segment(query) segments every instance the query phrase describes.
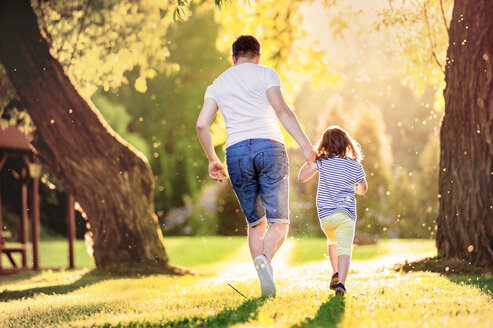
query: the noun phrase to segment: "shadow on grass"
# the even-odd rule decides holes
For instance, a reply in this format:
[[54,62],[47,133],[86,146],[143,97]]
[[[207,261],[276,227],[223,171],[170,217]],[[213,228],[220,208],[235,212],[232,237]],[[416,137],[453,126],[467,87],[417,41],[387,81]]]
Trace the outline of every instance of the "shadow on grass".
[[477,267],[466,261],[457,259],[443,259],[435,257],[430,258],[425,258],[417,261],[401,264],[397,264],[393,267],[395,271],[407,273],[408,272],[414,272],[418,271],[433,272],[439,273],[444,276],[452,282],[461,285],[468,285],[476,287],[491,296],[493,296],[493,267]]
[[114,277],[107,274],[103,274],[99,273],[90,272],[87,273],[78,280],[72,283],[67,284],[55,285],[40,287],[33,288],[21,290],[11,290],[13,291],[5,290],[0,293],[0,302],[4,302],[12,300],[16,300],[26,298],[31,298],[38,294],[57,295],[61,295],[69,293],[81,288],[91,285],[104,280],[114,279],[119,277]]
[[193,317],[176,320],[153,323],[140,321],[123,323],[116,325],[107,324],[99,327],[106,328],[113,327],[117,328],[122,327],[176,327],[180,328],[193,327],[199,327],[216,328],[229,327],[236,324],[246,323],[251,320],[255,320],[258,315],[258,309],[265,303],[266,299],[264,298],[253,298],[247,300],[237,307],[232,309],[226,309],[213,316],[205,317]]
[[464,260],[456,259],[446,259],[435,257],[425,258],[411,262],[406,262],[403,264],[399,263],[395,265],[393,269],[396,271],[401,272],[426,271],[439,273],[443,275],[470,275],[493,274],[493,267],[478,267]]
[[307,318],[302,322],[298,325],[292,327],[336,327],[342,320],[344,316],[345,308],[345,301],[344,297],[340,296],[332,296],[329,300],[325,302],[321,305],[314,318]]
[[39,275],[43,272],[39,271],[33,271],[27,270],[29,271],[21,271],[17,273],[10,275],[0,275],[0,290],[4,290],[1,287],[8,284],[12,284],[26,280],[31,279]]
[[2,317],[3,321],[0,325],[2,327],[42,327],[55,326],[72,327],[71,323],[80,320],[85,320],[96,313],[108,313],[111,311],[123,311],[123,309],[117,308],[114,305],[107,302],[90,302],[82,304],[71,304],[68,306],[62,302],[55,304],[51,304],[32,311],[28,310],[18,310],[7,313]]
[[488,294],[489,296],[493,297],[493,275],[489,274],[483,275],[468,275],[446,276],[449,280],[459,285],[468,285],[476,287],[480,289],[484,292]]
[[265,303],[266,299],[264,298],[252,298],[254,299],[249,299],[244,302],[238,307],[234,309],[226,309],[218,313],[217,315],[204,318],[195,317],[174,321],[169,321],[164,323],[164,327],[228,327],[235,324],[245,323],[252,319],[256,319],[258,315],[258,309]]

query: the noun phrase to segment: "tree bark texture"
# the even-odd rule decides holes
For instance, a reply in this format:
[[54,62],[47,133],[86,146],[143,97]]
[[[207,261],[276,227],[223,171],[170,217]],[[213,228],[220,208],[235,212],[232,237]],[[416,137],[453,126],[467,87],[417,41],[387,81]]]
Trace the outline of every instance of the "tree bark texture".
[[162,241],[162,234],[154,213],[153,196],[153,176],[148,162],[110,128],[92,104],[81,96],[58,62],[50,52],[49,45],[41,35],[35,14],[28,0],[0,0],[0,62],[5,68],[11,81],[37,128],[37,137],[33,144],[39,158],[48,169],[78,201],[86,212],[93,237],[93,247],[96,266],[108,271],[132,269],[143,272],[150,268],[168,270],[168,260]]
[[440,134],[441,145],[439,187],[439,212],[437,220],[437,243],[438,253],[448,258],[457,258],[465,260],[482,267],[493,267],[493,75],[493,0],[456,0],[450,25],[446,70],[445,75],[446,87],[444,91],[445,111]]

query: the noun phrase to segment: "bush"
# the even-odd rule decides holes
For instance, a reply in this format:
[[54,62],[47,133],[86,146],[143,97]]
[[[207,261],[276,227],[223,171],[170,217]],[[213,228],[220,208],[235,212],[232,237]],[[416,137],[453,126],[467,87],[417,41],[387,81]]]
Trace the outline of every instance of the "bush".
[[213,209],[207,208],[200,204],[191,203],[193,202],[189,197],[185,197],[185,206],[181,208],[174,208],[163,220],[163,233],[166,235],[187,235],[191,236],[204,235],[215,235],[218,227],[217,216],[216,212]]

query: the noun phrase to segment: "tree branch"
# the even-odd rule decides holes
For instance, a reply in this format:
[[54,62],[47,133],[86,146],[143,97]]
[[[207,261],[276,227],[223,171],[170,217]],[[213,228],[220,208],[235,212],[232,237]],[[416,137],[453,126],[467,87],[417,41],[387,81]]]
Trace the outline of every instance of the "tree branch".
[[435,48],[434,44],[432,39],[430,26],[427,13],[427,1],[425,1],[424,4],[424,14],[426,22],[426,24],[428,32],[428,37],[432,54],[433,58],[434,58],[436,63],[440,68],[445,75],[445,71],[443,67],[439,61],[436,55]]
[[70,67],[76,51],[79,40],[80,35],[82,32],[84,25],[85,20],[87,16],[88,10],[90,3],[93,0],[87,0],[81,20],[80,26],[73,49],[67,68],[67,72]]
[[43,24],[42,28],[47,40],[51,47],[52,43],[52,37],[50,32],[48,28],[48,25],[46,19],[46,14],[41,3],[43,2],[39,1],[38,3],[38,7],[40,14],[41,17],[40,17]]
[[391,11],[394,11],[393,5],[392,4],[393,0],[388,0],[389,8],[390,6]]
[[442,0],[438,1],[440,2],[441,11],[443,20],[444,21],[444,25],[447,31],[447,33],[449,36],[450,38],[449,26],[447,25],[447,21],[445,15],[443,7],[443,3]]

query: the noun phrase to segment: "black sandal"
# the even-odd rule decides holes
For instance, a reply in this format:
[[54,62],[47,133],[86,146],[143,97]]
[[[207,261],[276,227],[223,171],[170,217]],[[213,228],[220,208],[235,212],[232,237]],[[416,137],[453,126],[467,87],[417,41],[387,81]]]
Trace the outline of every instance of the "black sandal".
[[338,283],[338,272],[337,272],[335,273],[334,273],[331,279],[330,285],[330,289],[335,290],[336,287]]
[[338,283],[335,289],[335,294],[340,296],[344,296],[346,294],[346,290],[345,286],[341,283]]

